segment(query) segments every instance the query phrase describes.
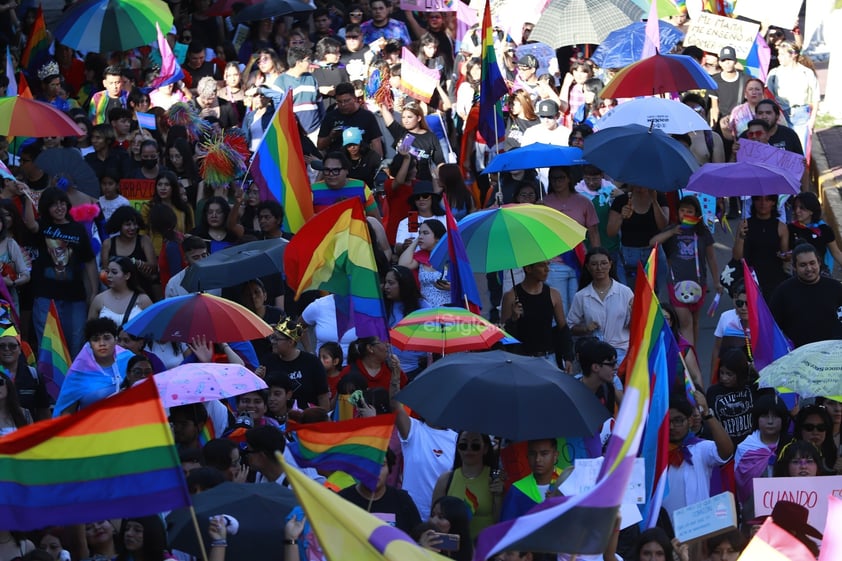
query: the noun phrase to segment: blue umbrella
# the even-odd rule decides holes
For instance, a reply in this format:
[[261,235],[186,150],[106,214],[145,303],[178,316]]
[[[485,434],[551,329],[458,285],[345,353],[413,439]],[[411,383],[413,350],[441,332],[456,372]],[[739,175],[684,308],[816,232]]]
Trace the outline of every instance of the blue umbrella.
[[545,167],[580,165],[587,163],[582,157],[582,149],[575,147],[560,146],[541,143],[535,143],[497,155],[481,173],[493,173]]
[[586,138],[583,155],[588,162],[601,169],[614,180],[667,192],[686,187],[690,177],[700,166],[686,146],[660,130],[638,125],[625,125],[601,130]]
[[[642,58],[643,47],[645,40],[645,22],[636,22],[622,28],[612,31],[593,53],[591,60],[601,68],[620,68],[638,61]],[[683,39],[684,35],[678,28],[666,22],[659,20],[660,41],[659,52],[664,53],[669,53],[677,43]]]

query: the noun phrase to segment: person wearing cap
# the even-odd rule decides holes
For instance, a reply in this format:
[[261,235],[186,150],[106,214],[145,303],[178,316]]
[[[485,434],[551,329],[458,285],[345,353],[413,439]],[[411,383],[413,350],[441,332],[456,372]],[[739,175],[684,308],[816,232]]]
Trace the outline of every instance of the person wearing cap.
[[718,87],[717,89],[708,91],[708,96],[711,101],[709,120],[711,127],[717,128],[721,116],[729,115],[732,109],[741,103],[743,90],[748,76],[736,68],[737,57],[734,47],[727,46],[720,49],[719,58],[720,72],[712,76]]
[[284,434],[275,427],[269,426],[262,426],[249,429],[245,431],[245,437],[246,443],[245,448],[241,450],[241,457],[245,458],[247,465],[256,472],[255,483],[271,483],[284,484],[285,477],[283,469],[276,455],[277,451],[285,455],[286,443]]
[[539,67],[539,61],[533,54],[528,54],[521,57],[517,60],[517,72],[513,86],[513,91],[522,90],[527,91],[534,102],[538,102],[539,96],[538,91],[539,85],[537,77],[537,71]]
[[363,205],[367,215],[379,219],[380,213],[371,190],[363,180],[349,178],[351,163],[344,153],[338,151],[334,151],[327,154],[322,163],[321,170],[323,179],[311,185],[314,210],[317,213],[335,203],[350,198],[358,197]]
[[[559,121],[560,117],[559,104],[552,100],[546,99],[538,102],[536,106],[536,113],[540,120],[539,125],[528,128],[523,134],[521,143],[523,147],[536,143],[541,143],[559,146],[567,146],[571,132],[569,128],[561,125]],[[540,168],[539,175],[541,183],[545,190],[548,188],[548,168]]]
[[382,159],[379,154],[371,150],[363,141],[363,131],[357,127],[348,127],[342,133],[342,138],[343,150],[347,157],[351,166],[348,173],[349,178],[362,181],[367,185],[373,185]]
[[298,343],[306,328],[296,321],[288,317],[274,326],[273,332],[269,337],[272,347],[272,353],[260,357],[261,368],[266,377],[280,375],[287,375],[293,383],[296,400],[300,409],[305,409],[311,404],[328,409],[330,395],[325,371],[320,359],[315,355],[298,349]]
[[418,212],[411,226],[409,215],[399,222],[395,238],[397,252],[402,252],[417,236],[418,227],[428,220],[437,220],[446,228],[446,218],[441,206],[441,194],[436,192],[431,181],[416,181],[413,185],[412,195],[408,198],[410,209]]
[[700,440],[691,434],[689,419],[693,414],[693,407],[683,395],[671,397],[669,407],[669,465],[667,477],[670,493],[664,497],[663,507],[671,517],[676,510],[701,501],[710,497],[710,479],[714,468],[724,465],[730,460],[735,448],[732,440],[709,407],[703,393],[696,391],[694,395],[705,428],[711,436],[712,440]]
[[51,399],[46,389],[45,383],[39,376],[35,368],[28,365],[21,351],[21,338],[15,326],[9,323],[0,325],[0,364],[8,373],[15,385],[21,407],[30,411],[36,420],[50,419],[50,411]]

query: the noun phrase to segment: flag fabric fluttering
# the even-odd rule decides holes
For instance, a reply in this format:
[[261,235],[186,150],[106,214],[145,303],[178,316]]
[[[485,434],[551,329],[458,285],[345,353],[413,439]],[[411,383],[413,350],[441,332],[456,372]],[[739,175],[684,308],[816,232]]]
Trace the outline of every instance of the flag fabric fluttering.
[[253,158],[250,168],[255,184],[259,186],[261,199],[272,199],[282,204],[284,209],[283,231],[296,234],[313,215],[313,200],[298,127],[293,110],[293,96],[288,91],[278,108]]
[[341,335],[354,326],[358,337],[376,336],[384,341],[388,341],[384,304],[367,221],[361,201],[355,197],[334,204],[320,212],[304,225],[286,247],[284,258],[284,270],[289,286],[295,290],[295,299],[308,290],[320,290],[332,293],[335,299],[337,316],[337,332]]
[[[644,344],[630,349],[628,357],[630,369],[623,401],[617,414],[613,432],[609,438],[596,484],[590,491],[578,495],[548,498],[521,517],[488,527],[479,534],[474,561],[485,560],[497,553],[508,550],[558,552],[584,554],[602,554],[608,544],[641,441],[650,401],[650,377],[651,344]],[[632,341],[635,336],[651,338],[655,317],[662,318],[653,294],[649,289],[648,294],[636,295],[632,311],[633,323]],[[642,284],[646,285],[645,275],[640,271],[637,276]]]
[[792,344],[777,325],[761,293],[752,273],[744,259],[743,261],[744,281],[746,294],[749,330],[749,340],[750,344],[749,357],[758,371],[764,368],[782,356],[789,353],[794,348]]
[[454,43],[454,48],[455,52],[459,52],[461,47],[462,42],[466,40],[467,35],[472,26],[478,23],[478,19],[476,11],[462,1],[455,2],[456,12],[456,37]]
[[768,44],[760,33],[758,33],[752,46],[746,58],[744,66],[747,73],[753,77],[761,79],[765,83],[767,79],[769,67],[771,60],[771,50]]
[[52,41],[49,33],[46,28],[45,21],[41,4],[39,3],[37,9],[35,19],[25,45],[20,61],[20,67],[34,76],[38,69],[49,60],[50,56],[49,49]]
[[500,137],[505,135],[504,125],[500,100],[508,92],[508,88],[500,70],[495,50],[494,33],[491,19],[490,0],[486,0],[481,29],[482,36],[481,65],[482,70],[479,97],[479,116],[478,129],[480,134],[488,146],[495,146]]
[[170,46],[161,30],[156,20],[157,40],[157,44],[161,59],[161,67],[157,77],[149,85],[149,89],[154,89],[183,80],[185,76],[183,70],[177,61]]
[[289,423],[286,430],[295,433],[295,439],[287,445],[299,466],[304,467],[311,467],[326,471],[343,471],[357,479],[371,491],[375,489],[385,458],[395,421],[395,415],[391,414],[342,421],[305,424]]
[[830,531],[830,529],[835,529],[842,528],[842,499],[833,495],[827,497],[828,502],[827,515],[818,561],[837,561],[842,558],[842,535],[837,531]]
[[812,561],[816,559],[805,545],[801,543],[798,539],[779,526],[769,516],[740,555],[739,561]]
[[26,426],[0,439],[0,527],[9,530],[27,531],[45,527],[87,523],[106,519],[148,515],[191,505],[190,498],[170,427],[154,383],[147,381],[78,412]]
[[420,546],[404,532],[382,521],[316,482],[288,464],[280,453],[275,453],[290,484],[314,531],[322,549],[328,559],[334,560],[343,559],[358,561],[446,561],[447,558]]
[[51,300],[39,349],[37,365],[37,371],[44,381],[48,392],[52,398],[56,399],[71,364],[71,359],[54,301]]
[[451,304],[466,308],[477,315],[481,313],[481,301],[474,277],[463,241],[459,232],[457,223],[453,216],[447,197],[443,197],[446,215],[447,231],[446,235],[450,265],[448,272],[448,278],[451,290]]
[[425,103],[429,103],[435,90],[439,83],[440,79],[440,73],[438,70],[429,68],[422,63],[408,48],[402,47],[401,64],[400,89],[412,98],[423,101]]
[[649,13],[645,28],[645,36],[641,60],[655,55],[660,45],[660,33],[657,0],[651,0]]
[[652,290],[656,290],[657,270],[659,248],[659,244],[655,244],[651,251],[644,268],[645,275]]

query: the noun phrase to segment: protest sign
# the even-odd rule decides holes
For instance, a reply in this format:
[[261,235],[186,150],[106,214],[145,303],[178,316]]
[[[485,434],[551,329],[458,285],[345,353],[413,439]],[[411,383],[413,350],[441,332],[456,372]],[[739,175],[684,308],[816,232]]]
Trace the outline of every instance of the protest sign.
[[718,55],[722,48],[728,46],[734,47],[738,58],[745,59],[750,52],[759,28],[758,24],[703,12],[695,19],[691,23],[683,42],[683,46],[696,46],[707,52]]
[[786,29],[791,29],[797,22],[801,4],[790,0],[739,0],[736,4],[734,10],[735,15],[761,22]]
[[731,492],[727,491],[707,499],[676,510],[673,514],[673,524],[676,537],[683,543],[693,540],[706,538],[737,529],[738,523],[734,497]]
[[822,476],[820,477],[793,477],[757,478],[753,479],[754,497],[754,510],[755,516],[769,515],[777,502],[781,500],[793,502],[806,508],[809,512],[808,523],[814,527],[821,530],[825,524],[828,506],[828,496],[842,497],[842,476]]
[[399,9],[420,12],[431,12],[452,11],[456,11],[455,3],[453,3],[458,0],[401,0]]
[[152,197],[155,191],[156,180],[152,179],[120,179],[120,193],[131,202],[132,206],[141,212],[143,204],[149,201]]
[[[588,492],[594,487],[603,462],[603,457],[597,458],[577,458],[574,462],[575,469],[559,488],[566,495],[576,495]],[[636,457],[632,473],[622,502],[632,504],[644,504],[646,500],[645,473],[645,459]]]
[[428,68],[422,63],[404,46],[402,49],[402,58],[400,90],[410,96],[428,104],[439,82],[440,74],[438,70]]
[[806,164],[804,156],[774,146],[746,139],[739,139],[739,148],[736,156],[737,162],[749,162],[760,163],[780,168],[800,183]]
[[232,39],[232,43],[239,53],[239,51],[247,39],[250,33],[250,28],[243,24],[238,24],[234,34],[234,38]]

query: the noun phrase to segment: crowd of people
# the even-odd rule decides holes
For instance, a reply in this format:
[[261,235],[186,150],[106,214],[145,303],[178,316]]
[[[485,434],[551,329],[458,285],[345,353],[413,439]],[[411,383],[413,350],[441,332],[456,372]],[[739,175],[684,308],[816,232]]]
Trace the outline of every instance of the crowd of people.
[[[547,438],[523,443],[506,443],[490,435],[433,426],[409,414],[394,396],[438,357],[338,328],[334,295],[309,293],[296,301],[281,272],[209,292],[245,305],[274,329],[267,339],[241,342],[195,339],[188,344],[149,340],[126,332],[123,326],[155,302],[189,293],[182,285],[187,269],[215,252],[250,241],[286,238],[283,205],[267,197],[249,174],[212,180],[204,164],[209,137],[238,129],[250,153],[256,152],[284,95],[291,95],[316,212],[342,199],[359,197],[367,216],[390,327],[417,309],[451,304],[449,277],[430,262],[430,253],[446,232],[445,201],[457,219],[496,204],[544,204],[583,225],[588,235],[578,249],[519,269],[487,274],[487,316],[519,340],[508,351],[545,358],[582,382],[614,416],[623,398],[623,361],[629,350],[637,267],[658,247],[656,290],[697,394],[671,396],[669,407],[669,489],[657,527],[642,532],[631,525],[596,559],[734,561],[760,522],[753,514],[753,479],[830,475],[842,470],[842,403],[826,398],[789,406],[771,390],[758,388],[749,336],[746,285],[739,259],[748,262],[780,328],[796,346],[842,336],[842,285],[830,275],[842,254],[807,179],[797,197],[759,196],[719,201],[720,215],[736,220],[731,262],[717,263],[713,235],[698,199],[615,181],[593,165],[533,169],[499,174],[481,174],[495,154],[537,142],[582,147],[605,113],[623,100],[601,98],[602,88],[618,69],[597,67],[578,48],[562,48],[549,60],[522,53],[534,24],[528,22],[516,35],[493,29],[501,73],[506,81],[504,141],[490,147],[477,131],[482,70],[480,30],[475,25],[458,43],[455,12],[407,12],[389,0],[352,3],[318,0],[312,13],[250,22],[247,38],[236,42],[230,18],[208,15],[210,1],[169,2],[176,21],[166,40],[186,46],[182,80],[151,90],[158,71],[147,49],[84,55],[56,42],[54,57],[27,76],[34,96],[67,114],[84,132],[79,137],[0,140],[0,160],[8,169],[0,193],[0,273],[8,295],[0,324],[0,436],[47,417],[74,412],[149,376],[191,361],[240,363],[264,379],[269,389],[240,395],[231,403],[214,402],[173,407],[167,413],[191,493],[201,493],[225,481],[288,484],[275,451],[295,466],[285,431],[289,419],[304,423],[396,413],[395,431],[376,488],[308,467],[304,472],[364,509],[377,513],[427,547],[454,559],[471,560],[477,534],[490,525],[522,515],[549,496],[557,496],[573,458],[559,455],[558,427],[547,427]],[[678,92],[677,100],[700,114],[713,130],[677,135],[701,164],[731,161],[743,137],[804,156],[820,100],[818,81],[793,32],[770,27],[763,31],[773,55],[767,83],[745,73],[730,45],[715,54],[679,45],[714,77],[718,90]],[[0,531],[0,560],[151,560],[177,558],[160,516],[147,516],[25,533]],[[734,491],[744,528],[688,547],[674,540],[672,513],[722,490]],[[97,382],[51,396],[33,364],[54,305],[75,371],[86,370]],[[84,192],[70,178],[43,172],[38,157],[57,149],[78,151],[99,181],[97,197]],[[0,10],[1,41],[18,60],[37,11],[7,1]],[[429,102],[413,99],[400,84],[403,46],[441,77]],[[729,295],[734,306],[719,315],[711,357],[699,357],[699,319],[708,291]],[[207,542],[213,561],[226,559],[226,524],[213,520]],[[289,558],[297,558],[303,523],[294,517],[284,528]],[[523,551],[499,553],[494,560],[556,559],[554,555]],[[120,186],[146,179],[149,197],[129,200]],[[574,446],[579,457],[602,455],[599,445]],[[202,135],[176,114],[204,121]],[[141,126],[138,115],[154,114],[156,127]],[[793,531],[814,552],[815,542]],[[685,14],[671,19],[686,28]]]

